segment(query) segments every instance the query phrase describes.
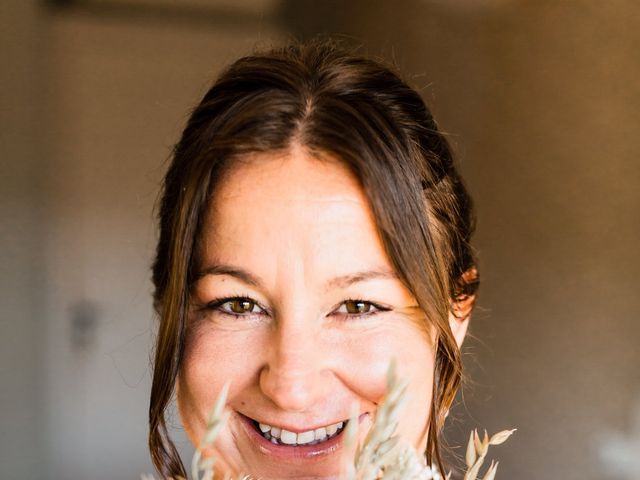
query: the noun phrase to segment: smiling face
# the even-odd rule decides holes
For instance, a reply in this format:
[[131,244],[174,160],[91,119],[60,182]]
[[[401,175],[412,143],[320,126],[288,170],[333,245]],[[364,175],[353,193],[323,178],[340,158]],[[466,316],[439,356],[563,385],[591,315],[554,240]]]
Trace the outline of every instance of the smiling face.
[[[434,368],[434,334],[425,335],[415,323],[422,321],[413,296],[395,274],[375,227],[374,218],[363,190],[347,168],[335,160],[318,160],[295,146],[286,154],[259,154],[237,165],[219,183],[202,229],[199,275],[193,289],[190,326],[177,386],[178,405],[182,422],[192,442],[197,445],[205,431],[206,418],[226,380],[231,382],[226,404],[232,415],[216,441],[214,453],[228,471],[247,473],[260,478],[337,478],[343,453],[341,429],[321,429],[349,419],[353,402],[360,413],[358,435],[362,443],[385,392],[386,372],[391,358],[396,357],[398,374],[410,382],[398,433],[422,451],[425,447]],[[267,432],[261,436],[258,421]]]

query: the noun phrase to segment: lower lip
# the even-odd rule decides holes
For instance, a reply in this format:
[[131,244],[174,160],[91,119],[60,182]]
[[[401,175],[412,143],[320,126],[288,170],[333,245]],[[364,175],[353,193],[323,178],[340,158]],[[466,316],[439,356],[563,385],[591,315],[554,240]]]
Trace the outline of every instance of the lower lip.
[[[251,439],[258,447],[261,452],[274,458],[289,461],[302,459],[307,460],[324,457],[337,451],[342,448],[344,432],[346,429],[346,425],[341,432],[328,440],[321,443],[310,445],[303,445],[291,446],[275,444],[268,440],[259,433],[255,427],[252,420],[244,415],[238,414],[242,424],[245,430]],[[360,423],[367,414],[360,415],[359,420]]]

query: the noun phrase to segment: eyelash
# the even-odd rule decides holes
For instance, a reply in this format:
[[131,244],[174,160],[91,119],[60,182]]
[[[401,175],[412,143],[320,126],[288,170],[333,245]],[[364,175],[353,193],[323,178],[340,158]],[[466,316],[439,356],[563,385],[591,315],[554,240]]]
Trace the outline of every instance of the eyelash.
[[[247,317],[253,315],[260,314],[264,314],[266,311],[266,309],[259,305],[259,303],[250,298],[248,295],[236,295],[238,296],[222,297],[214,299],[206,304],[203,309],[209,311],[217,311],[224,315],[229,316],[234,318]],[[239,314],[227,311],[221,308],[223,304],[237,300],[242,300],[249,301],[262,310],[262,312],[255,313],[251,313]]]
[[376,303],[359,298],[353,298],[349,297],[340,304],[338,308],[342,307],[344,305],[348,302],[359,303],[365,303],[376,309],[373,311],[359,314],[341,313],[339,314],[345,317],[352,317],[361,318],[373,316],[380,313],[385,312],[391,310]]
[[[217,311],[224,315],[235,318],[248,317],[252,315],[259,315],[268,314],[269,312],[257,302],[247,295],[237,295],[239,296],[222,297],[214,299],[203,306],[203,310],[210,311]],[[340,313],[343,317],[350,318],[363,318],[372,316],[384,312],[391,310],[376,303],[359,298],[353,298],[349,297],[339,304],[336,310],[340,308],[348,302],[359,303],[364,303],[376,309],[371,312],[357,314],[351,313]],[[226,303],[239,300],[244,301],[249,301],[262,310],[261,312],[240,314],[230,312],[221,308]],[[336,314],[334,309],[330,314]]]

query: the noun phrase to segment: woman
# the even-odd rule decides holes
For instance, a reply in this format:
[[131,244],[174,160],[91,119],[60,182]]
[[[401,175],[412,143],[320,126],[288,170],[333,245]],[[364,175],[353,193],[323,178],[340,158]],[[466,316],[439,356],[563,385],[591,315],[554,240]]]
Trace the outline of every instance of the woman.
[[207,416],[226,380],[231,382],[227,403],[231,416],[216,442],[215,453],[223,473],[244,472],[259,478],[335,478],[339,473],[344,429],[354,402],[359,406],[358,437],[362,442],[385,392],[385,374],[391,358],[397,359],[398,374],[410,382],[407,401],[397,432],[425,454],[428,464],[441,464],[438,436],[461,379],[460,347],[466,331],[478,281],[469,242],[473,227],[471,201],[452,162],[451,150],[419,95],[386,67],[344,51],[329,42],[319,42],[280,49],[239,59],[220,76],[193,112],[177,146],[165,179],[160,210],[160,236],[153,271],[156,308],[160,317],[150,409],[150,449],[154,463],[164,477],[187,476],[167,432],[164,413],[175,390],[182,423],[196,446],[204,433]]

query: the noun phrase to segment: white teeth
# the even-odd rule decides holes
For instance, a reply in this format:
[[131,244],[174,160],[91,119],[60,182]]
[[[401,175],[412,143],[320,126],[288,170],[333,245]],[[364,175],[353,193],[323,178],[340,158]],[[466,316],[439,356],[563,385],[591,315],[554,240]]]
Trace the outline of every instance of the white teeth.
[[280,437],[281,442],[286,444],[293,445],[297,443],[297,434],[293,432],[288,431],[284,429],[282,429]]
[[265,433],[271,430],[271,427],[268,425],[264,425],[266,424],[259,423],[259,427],[261,431],[261,432]]
[[326,440],[334,436],[343,429],[345,422],[340,422],[326,427],[321,427],[316,429],[298,433],[293,432],[266,424],[258,423],[258,428],[265,438],[275,444],[296,445],[316,444]]
[[314,431],[312,430],[310,431],[303,432],[297,434],[297,443],[300,444],[306,444],[311,442],[315,440]]

